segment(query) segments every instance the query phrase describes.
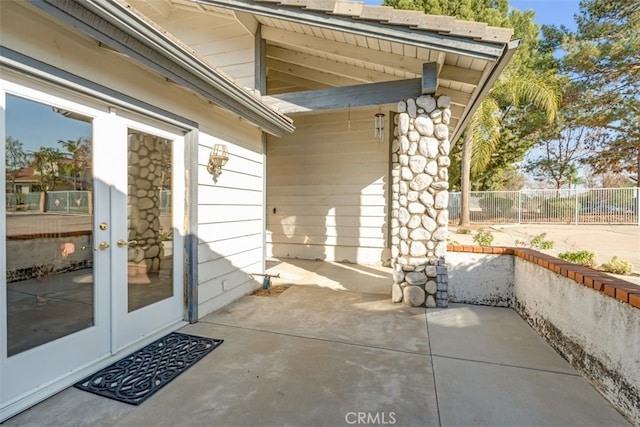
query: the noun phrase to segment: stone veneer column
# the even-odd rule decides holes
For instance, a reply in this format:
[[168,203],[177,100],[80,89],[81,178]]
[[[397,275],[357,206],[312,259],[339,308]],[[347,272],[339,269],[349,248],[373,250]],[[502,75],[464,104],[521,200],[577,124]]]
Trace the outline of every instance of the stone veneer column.
[[444,307],[448,305],[447,283],[448,279],[445,261],[448,227],[448,175],[450,142],[448,125],[451,117],[449,97],[424,95],[414,99],[408,99],[398,103],[392,147],[392,188],[391,251],[393,269],[392,302],[404,302],[411,306]]
[[162,243],[160,239],[160,191],[162,184],[162,143],[160,138],[155,136],[137,132],[129,134],[128,169],[128,239],[138,242],[128,247],[128,257],[130,273],[138,273],[159,272],[164,257]]

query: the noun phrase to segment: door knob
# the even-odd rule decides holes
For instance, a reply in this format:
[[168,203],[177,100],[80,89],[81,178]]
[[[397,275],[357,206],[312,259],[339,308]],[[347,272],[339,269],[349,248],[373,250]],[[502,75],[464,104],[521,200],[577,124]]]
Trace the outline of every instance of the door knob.
[[117,246],[120,247],[125,247],[129,245],[133,245],[137,244],[137,241],[135,240],[126,241],[122,239],[119,239],[117,242]]
[[95,247],[95,251],[101,250],[105,250],[109,248],[110,246],[109,242],[103,241],[102,242],[101,241],[96,249]]

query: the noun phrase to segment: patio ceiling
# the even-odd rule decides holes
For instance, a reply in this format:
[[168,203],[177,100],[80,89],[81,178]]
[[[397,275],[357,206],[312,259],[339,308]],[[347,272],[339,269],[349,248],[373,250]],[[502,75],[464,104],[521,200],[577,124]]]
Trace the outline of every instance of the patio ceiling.
[[[224,16],[241,22],[248,31],[261,36],[262,43],[256,50],[258,64],[266,69],[266,79],[256,84],[258,91],[266,95],[263,100],[285,114],[291,115],[328,108],[336,109],[357,106],[358,97],[347,91],[327,91],[331,88],[360,88],[360,104],[390,106],[408,95],[407,90],[419,96],[424,63],[436,63],[437,79],[435,93],[450,96],[452,115],[450,130],[453,140],[459,136],[470,116],[508,61],[518,44],[511,41],[512,29],[487,26],[483,23],[456,20],[452,17],[427,15],[419,11],[396,10],[390,7],[370,6],[363,3],[335,0],[146,0],[147,5],[166,15],[174,8],[198,10],[202,13]],[[374,88],[378,98],[366,97]],[[332,102],[324,106],[319,100],[330,98]],[[306,104],[305,99],[314,99],[316,103]],[[374,83],[378,86],[363,86]]]

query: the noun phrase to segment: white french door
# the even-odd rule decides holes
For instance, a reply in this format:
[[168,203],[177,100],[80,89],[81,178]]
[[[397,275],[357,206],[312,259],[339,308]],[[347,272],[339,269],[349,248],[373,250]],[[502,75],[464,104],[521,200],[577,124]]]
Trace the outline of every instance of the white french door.
[[183,304],[183,262],[182,251],[173,248],[183,248],[183,235],[184,203],[173,203],[174,195],[184,193],[184,138],[179,134],[139,121],[117,117],[111,129],[115,134],[110,149],[114,160],[104,165],[106,174],[110,176],[111,223],[112,229],[111,238],[113,302],[112,316],[113,322],[113,346],[115,351],[182,320],[184,311]]
[[98,249],[96,242],[108,239],[108,230],[101,230],[101,223],[105,221],[99,213],[109,209],[108,187],[96,175],[93,167],[99,153],[95,148],[95,138],[101,127],[99,118],[106,113],[100,106],[82,103],[70,96],[58,97],[37,82],[29,82],[28,86],[0,79],[1,126],[2,142],[0,151],[4,196],[1,200],[0,234],[0,275],[3,284],[0,296],[0,415],[10,413],[42,398],[69,373],[80,372],[95,361],[108,357],[111,352],[111,258],[109,253]]
[[32,404],[91,373],[97,365],[113,360],[161,333],[176,328],[183,318],[183,232],[184,202],[175,203],[176,195],[184,194],[184,139],[179,130],[60,91],[48,85],[15,77],[11,80],[0,80],[0,132],[5,142],[0,145],[0,166],[4,195],[0,203],[0,258],[0,275],[3,285],[0,290],[0,420]]

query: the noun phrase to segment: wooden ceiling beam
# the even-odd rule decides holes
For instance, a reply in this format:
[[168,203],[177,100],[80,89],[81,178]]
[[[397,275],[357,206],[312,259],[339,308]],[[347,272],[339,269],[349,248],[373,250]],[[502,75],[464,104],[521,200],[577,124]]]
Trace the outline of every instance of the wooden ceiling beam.
[[301,65],[319,70],[323,70],[338,75],[351,78],[358,76],[358,80],[365,82],[373,82],[393,80],[399,80],[400,77],[386,73],[368,69],[349,64],[343,63],[301,52],[271,45],[267,45],[267,57],[288,63]]
[[476,86],[478,85],[482,77],[483,72],[460,67],[451,65],[445,64],[440,71],[439,75],[439,79],[444,80],[459,82]]
[[272,69],[289,74],[301,76],[305,76],[306,79],[322,83],[328,86],[345,86],[357,84],[363,82],[363,80],[355,78],[351,78],[332,74],[329,72],[322,71],[312,68],[308,68],[298,64],[292,64],[270,58],[267,58],[266,65],[268,70]]
[[315,111],[378,105],[394,104],[403,99],[420,96],[422,91],[422,78],[405,80],[363,84],[308,91],[288,93],[275,96],[268,96],[262,97],[263,101],[277,110],[282,114],[291,114]]
[[328,85],[315,81],[310,80],[296,75],[280,71],[273,69],[267,71],[268,75],[267,84],[267,90],[270,91],[269,81],[274,80],[285,82],[292,86],[297,86],[305,88],[306,90],[310,90],[323,89],[328,87]]
[[440,86],[437,91],[436,94],[446,95],[450,97],[452,104],[458,105],[463,107],[467,105],[471,99],[471,95],[472,94]]

